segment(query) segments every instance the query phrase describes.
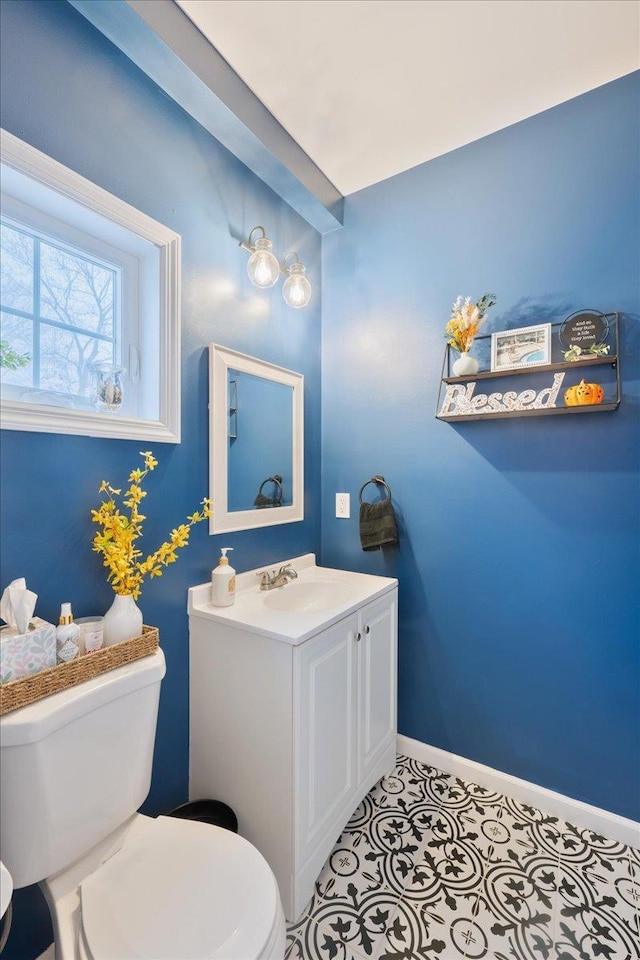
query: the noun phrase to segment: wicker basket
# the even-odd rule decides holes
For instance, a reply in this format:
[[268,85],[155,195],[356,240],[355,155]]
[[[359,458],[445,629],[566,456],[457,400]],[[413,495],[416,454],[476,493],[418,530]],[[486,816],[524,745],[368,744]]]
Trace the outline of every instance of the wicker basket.
[[4,714],[91,679],[110,670],[120,667],[155,652],[158,647],[159,639],[159,629],[145,625],[141,636],[133,638],[85,655],[70,662],[0,685],[0,715]]

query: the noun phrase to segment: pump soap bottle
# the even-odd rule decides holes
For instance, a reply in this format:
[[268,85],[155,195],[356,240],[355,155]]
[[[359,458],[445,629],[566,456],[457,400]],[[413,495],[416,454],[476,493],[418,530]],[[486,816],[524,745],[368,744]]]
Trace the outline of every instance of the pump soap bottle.
[[221,557],[218,565],[212,572],[212,588],[211,592],[212,600],[212,604],[216,606],[225,606],[232,605],[235,600],[235,583],[236,585],[235,570],[230,566],[226,553],[234,548],[221,548]]
[[68,662],[75,659],[80,654],[80,629],[74,621],[71,607],[71,603],[62,603],[59,621],[59,625],[56,630],[56,637],[57,663],[59,664]]

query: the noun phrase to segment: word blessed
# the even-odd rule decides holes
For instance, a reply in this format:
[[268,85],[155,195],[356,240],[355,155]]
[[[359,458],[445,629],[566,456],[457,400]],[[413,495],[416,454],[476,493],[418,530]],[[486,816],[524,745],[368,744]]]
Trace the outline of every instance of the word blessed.
[[494,413],[532,409],[553,408],[565,376],[565,372],[554,375],[552,387],[542,389],[538,394],[535,390],[527,389],[518,394],[513,391],[504,393],[480,394],[473,396],[477,382],[470,382],[465,386],[461,384],[451,384],[447,386],[442,407],[439,416],[473,415],[483,413]]

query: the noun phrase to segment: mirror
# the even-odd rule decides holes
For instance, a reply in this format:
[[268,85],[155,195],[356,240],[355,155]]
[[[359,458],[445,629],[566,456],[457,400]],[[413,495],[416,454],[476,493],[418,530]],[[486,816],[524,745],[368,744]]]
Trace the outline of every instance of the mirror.
[[210,534],[239,530],[303,520],[303,391],[304,379],[302,375],[215,344],[210,344],[210,497],[213,502],[213,513],[210,523]]
[[293,427],[293,390],[291,386],[251,374],[230,367],[227,372],[227,388],[229,419],[227,459],[228,511],[233,512],[251,509],[273,509],[292,505]]

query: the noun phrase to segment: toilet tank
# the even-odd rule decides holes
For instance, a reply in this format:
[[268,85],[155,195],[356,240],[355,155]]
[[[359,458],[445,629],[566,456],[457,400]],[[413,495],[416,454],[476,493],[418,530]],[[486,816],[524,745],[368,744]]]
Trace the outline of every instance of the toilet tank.
[[73,863],[136,812],[149,793],[160,687],[166,668],[163,652],[159,649],[153,654],[0,717],[0,860],[9,868],[16,889],[44,879]]

